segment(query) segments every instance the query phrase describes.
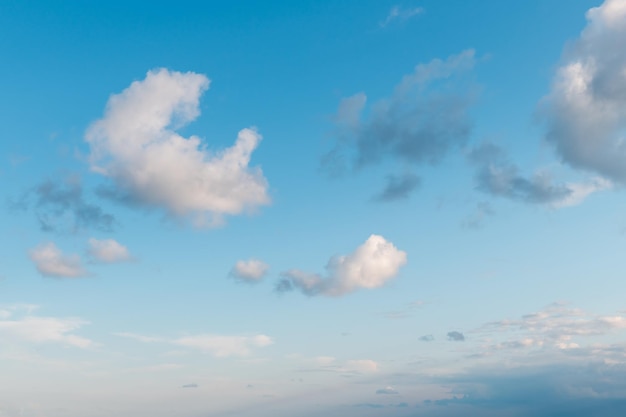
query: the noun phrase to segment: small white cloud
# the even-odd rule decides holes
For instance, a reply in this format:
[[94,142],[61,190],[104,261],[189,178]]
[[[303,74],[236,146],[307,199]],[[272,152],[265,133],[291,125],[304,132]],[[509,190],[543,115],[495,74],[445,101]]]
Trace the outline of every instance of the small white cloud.
[[200,335],[195,335],[176,339],[171,343],[181,346],[200,350],[211,354],[217,357],[248,356],[254,348],[261,348],[273,344],[273,340],[269,337],[265,335],[245,336]]
[[134,333],[126,332],[118,332],[112,334],[116,336],[130,339],[144,343],[148,343],[159,342],[163,341],[163,339],[156,337],[142,335]]
[[319,356],[314,359],[317,364],[321,366],[328,366],[332,364],[336,361],[336,358],[328,356]]
[[30,259],[34,262],[37,269],[42,275],[51,277],[66,278],[74,278],[87,276],[88,272],[83,268],[80,256],[75,254],[65,255],[62,252],[54,243],[50,242],[39,246],[33,249],[29,253]]
[[391,8],[385,20],[379,23],[381,27],[386,27],[391,23],[395,21],[405,21],[413,17],[423,13],[425,11],[423,7],[403,8],[396,5]]
[[230,272],[230,276],[242,282],[251,283],[257,283],[265,276],[269,269],[269,266],[265,263],[256,259],[251,259],[247,260],[241,260],[237,262]]
[[372,235],[351,254],[330,258],[326,268],[329,274],[325,277],[293,269],[283,273],[284,278],[279,283],[277,289],[281,291],[287,291],[295,288],[310,296],[316,295],[341,296],[362,288],[371,289],[380,287],[396,276],[400,268],[406,264],[407,260],[406,253],[398,249],[383,237],[378,235]]
[[92,170],[110,178],[115,187],[106,193],[127,202],[162,208],[170,215],[189,218],[198,228],[221,225],[224,215],[235,215],[251,211],[271,201],[267,193],[268,185],[260,167],[249,167],[251,155],[261,141],[261,135],[253,128],[240,130],[234,146],[212,152],[199,136],[183,137],[174,131],[199,117],[199,97],[209,88],[209,79],[204,75],[191,72],[184,73],[161,69],[148,72],[144,80],[134,82],[122,92],[110,97],[103,118],[94,122],[87,131],[85,137],[91,148],[90,159]]
[[387,387],[379,389],[376,392],[376,394],[381,395],[396,395],[400,393],[397,390],[390,386],[387,386]]
[[116,241],[112,239],[99,240],[91,238],[88,243],[88,253],[95,261],[105,263],[113,263],[130,261],[132,258],[130,253],[127,248]]
[[366,373],[370,373],[378,371],[379,366],[377,362],[372,360],[366,359],[359,360],[350,360],[346,362],[345,369],[353,372]]

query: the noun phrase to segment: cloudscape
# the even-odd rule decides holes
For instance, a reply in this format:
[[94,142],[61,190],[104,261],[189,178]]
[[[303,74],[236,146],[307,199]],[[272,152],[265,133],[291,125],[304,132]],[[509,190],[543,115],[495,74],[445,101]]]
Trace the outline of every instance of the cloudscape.
[[0,417],[524,417],[623,417],[626,412],[626,118],[626,0],[525,1],[380,0],[306,1],[29,1],[8,0],[0,3],[0,200]]

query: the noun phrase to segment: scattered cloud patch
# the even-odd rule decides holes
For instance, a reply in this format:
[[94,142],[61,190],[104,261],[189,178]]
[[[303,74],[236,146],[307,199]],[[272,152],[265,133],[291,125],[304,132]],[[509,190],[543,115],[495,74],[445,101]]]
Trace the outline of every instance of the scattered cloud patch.
[[554,145],[562,160],[574,167],[593,172],[622,185],[626,184],[626,147],[625,143],[626,119],[626,49],[622,47],[626,42],[626,9],[624,0],[606,0],[602,5],[590,9],[587,13],[587,25],[574,43],[568,45],[553,81],[551,91],[540,104],[540,112],[546,124],[546,140]]
[[88,272],[83,268],[80,256],[75,254],[65,255],[54,243],[50,242],[41,245],[33,249],[28,253],[31,260],[35,265],[40,274],[48,277],[67,278],[75,278],[88,276]]
[[465,373],[438,378],[440,384],[448,387],[453,396],[426,402],[421,409],[423,415],[427,416],[450,417],[462,415],[475,416],[528,416],[551,417],[555,416],[584,417],[591,416],[618,417],[622,415],[626,405],[626,368],[622,365],[611,365],[598,361],[573,362],[537,366],[533,365],[498,367],[485,367],[475,368]]
[[117,332],[112,334],[116,336],[130,339],[144,343],[148,343],[161,342],[163,341],[163,339],[158,337],[147,336],[139,334],[128,332]]
[[517,166],[509,160],[503,149],[494,144],[486,143],[471,150],[468,155],[469,159],[476,168],[476,181],[478,189],[488,194],[533,204],[543,204],[554,208],[558,208],[575,205],[580,203],[591,194],[612,187],[610,182],[598,177],[586,183],[555,183],[548,172],[544,171],[536,172],[532,177],[524,177]]
[[193,383],[191,384],[187,384],[182,386],[182,388],[197,388],[200,386],[197,384]]
[[400,176],[391,175],[387,177],[387,183],[384,189],[379,194],[374,197],[374,201],[387,202],[407,199],[414,190],[419,187],[421,180],[416,174],[408,173]]
[[269,265],[257,259],[250,259],[248,260],[241,260],[237,262],[230,272],[231,277],[241,282],[250,283],[257,283],[261,281],[267,273],[269,269]]
[[394,22],[405,21],[410,19],[425,12],[424,8],[420,7],[407,8],[403,8],[395,4],[390,10],[386,18],[379,24],[381,28],[387,27],[390,24]]
[[253,349],[262,348],[272,345],[274,343],[273,339],[268,336],[261,334],[250,336],[237,336],[206,334],[191,335],[174,339],[150,336],[127,332],[112,333],[117,336],[134,340],[143,343],[165,343],[196,350],[207,353],[219,358],[234,357],[244,357],[250,355]]
[[376,394],[381,395],[396,395],[400,393],[397,390],[390,386],[387,386],[387,387],[376,390]]
[[8,341],[12,340],[37,344],[44,343],[55,343],[72,347],[81,348],[88,348],[94,346],[94,342],[86,338],[77,335],[74,333],[89,322],[76,318],[62,318],[39,316],[32,314],[32,310],[17,307],[10,309],[5,309],[5,314],[0,319],[0,337],[4,340]]
[[111,232],[117,223],[113,215],[104,212],[102,208],[86,200],[79,176],[70,176],[59,182],[48,180],[42,183],[25,193],[20,200],[11,204],[14,209],[28,210],[32,205],[41,230],[46,232],[67,233],[76,233],[83,230],[96,230],[106,232]]
[[323,295],[328,296],[342,296],[360,289],[371,289],[381,287],[398,274],[400,268],[406,264],[407,260],[406,253],[398,249],[383,237],[378,235],[372,235],[351,254],[331,258],[326,266],[327,276],[308,273],[295,269],[284,272],[283,277],[277,285],[277,290],[281,292],[294,290],[298,290],[309,296]]
[[253,349],[266,347],[274,343],[270,337],[261,334],[253,336],[233,336],[211,335],[199,335],[183,337],[172,341],[173,344],[180,346],[194,349],[209,353],[219,358],[237,356],[241,357],[249,355]]
[[465,337],[463,333],[456,331],[450,331],[452,332],[448,332],[447,335],[448,340],[457,342],[461,341],[465,341]]
[[107,192],[124,201],[163,209],[172,216],[189,218],[198,228],[222,225],[224,215],[235,215],[253,210],[270,202],[267,192],[268,184],[260,168],[249,166],[251,155],[261,141],[261,135],[254,129],[241,129],[234,146],[214,152],[197,136],[184,137],[176,133],[177,129],[196,119],[200,113],[199,98],[209,88],[209,79],[203,75],[190,72],[184,73],[161,69],[148,72],[144,80],[133,82],[124,92],[110,96],[103,119],[96,120],[88,129],[84,137],[91,149],[90,158],[92,170],[111,179],[113,188]]
[[427,335],[426,335],[419,337],[419,340],[424,342],[428,342],[433,341],[435,340],[433,335],[431,334]]
[[379,364],[376,361],[368,359],[362,359],[360,360],[351,360],[347,361],[345,365],[345,369],[349,371],[361,373],[368,373],[377,372],[379,368]]
[[485,201],[477,203],[473,212],[464,219],[462,223],[462,227],[470,229],[479,229],[483,226],[486,219],[495,215],[495,211],[490,203]]
[[460,75],[472,69],[476,63],[474,50],[467,50],[444,61],[436,59],[426,64],[417,65],[413,72],[403,77],[389,97],[379,100],[366,109],[367,97],[363,92],[341,100],[335,119],[336,129],[336,142],[334,148],[322,157],[322,168],[336,176],[347,170],[358,171],[370,166],[379,165],[387,161],[397,166],[404,166],[405,178],[392,176],[387,187],[379,196],[387,199],[404,196],[416,188],[419,182],[416,176],[408,173],[425,164],[435,165],[453,149],[460,149],[467,141],[471,131],[469,111],[474,95],[471,88],[464,83]]
[[523,348],[537,346],[549,346],[560,349],[576,348],[580,345],[573,339],[594,336],[602,336],[618,330],[626,329],[626,315],[621,314],[613,315],[595,315],[568,306],[563,304],[555,303],[538,312],[525,315],[515,320],[503,320],[489,323],[479,329],[482,334],[514,333],[518,339],[496,344],[490,347],[495,350],[507,348]]
[[116,241],[112,239],[96,240],[98,239],[91,238],[88,242],[88,251],[89,255],[94,261],[108,264],[113,263],[126,262],[132,260],[132,256],[127,248]]

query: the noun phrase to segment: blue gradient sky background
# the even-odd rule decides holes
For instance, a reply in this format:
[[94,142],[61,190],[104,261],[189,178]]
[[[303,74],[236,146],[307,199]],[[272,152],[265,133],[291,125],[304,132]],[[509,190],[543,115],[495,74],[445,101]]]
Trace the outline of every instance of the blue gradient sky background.
[[625,202],[626,162],[626,0],[524,1],[356,1],[64,2],[7,0],[0,3],[0,199],[0,417],[105,416],[385,416],[621,416],[626,408]]

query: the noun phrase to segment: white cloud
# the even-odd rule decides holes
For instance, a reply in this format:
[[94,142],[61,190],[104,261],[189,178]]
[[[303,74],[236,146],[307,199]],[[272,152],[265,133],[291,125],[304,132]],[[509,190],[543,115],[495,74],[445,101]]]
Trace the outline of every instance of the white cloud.
[[383,237],[378,235],[372,235],[351,254],[331,258],[326,267],[328,273],[326,277],[316,274],[311,274],[295,269],[283,273],[284,278],[278,283],[278,291],[285,291],[297,289],[310,296],[316,295],[341,296],[362,288],[371,289],[380,287],[396,276],[400,268],[406,264],[407,260],[406,253],[398,249]]
[[163,339],[157,337],[147,336],[129,332],[118,332],[112,334],[116,336],[130,339],[144,343],[148,343],[159,342],[163,341]]
[[130,261],[132,258],[127,248],[116,241],[112,239],[96,240],[98,239],[91,238],[88,243],[89,247],[88,248],[89,255],[96,261],[104,263],[111,263]]
[[360,360],[351,360],[347,361],[345,366],[346,370],[354,372],[363,373],[370,373],[378,371],[379,366],[377,362],[373,360],[367,359],[362,359]]
[[33,249],[29,253],[30,259],[34,262],[37,269],[42,275],[51,277],[66,278],[73,278],[86,276],[89,273],[83,268],[81,260],[77,254],[65,255],[62,252],[54,243],[50,242],[39,246]]
[[387,386],[387,387],[379,389],[376,392],[376,394],[381,395],[396,395],[400,393],[394,388],[390,386]]
[[424,8],[420,7],[408,8],[403,8],[396,5],[391,8],[385,20],[380,23],[380,27],[385,27],[391,23],[395,21],[402,21],[407,20],[424,12]]
[[255,283],[260,281],[265,276],[269,269],[269,266],[265,263],[256,259],[251,259],[238,261],[232,269],[230,275],[234,278],[240,281],[250,283]]
[[252,349],[265,347],[273,344],[273,340],[268,336],[260,334],[253,336],[233,336],[211,335],[199,335],[189,336],[177,339],[171,342],[177,345],[189,348],[197,349],[211,354],[217,357],[246,356],[250,354]]
[[596,177],[585,183],[567,183],[566,186],[570,191],[569,195],[561,200],[553,203],[553,208],[559,208],[573,206],[580,204],[583,201],[589,196],[594,193],[612,188],[613,184],[609,181],[600,177]]
[[542,102],[542,111],[547,123],[547,140],[554,144],[562,159],[574,167],[595,172],[619,183],[626,184],[626,50],[626,0],[606,0],[601,6],[590,9],[587,13],[587,25],[575,43],[568,45],[561,65],[557,70],[550,93]]
[[26,314],[19,317],[14,317],[16,311],[11,311],[7,308],[6,313],[0,319],[0,337],[5,340],[23,341],[33,343],[57,343],[80,348],[87,348],[95,345],[91,340],[74,334],[74,332],[89,322],[75,318],[62,318],[35,316],[30,314],[30,310],[25,310]]
[[234,145],[216,152],[210,151],[198,136],[183,137],[174,130],[198,118],[200,97],[209,86],[209,79],[203,75],[190,72],[184,73],[161,69],[148,72],[144,80],[134,82],[120,94],[113,95],[108,101],[104,117],[90,125],[85,137],[91,147],[90,162],[93,170],[110,178],[115,186],[112,194],[124,200],[165,209],[170,215],[188,217],[198,226],[214,226],[223,223],[223,215],[235,215],[270,203],[267,192],[268,184],[259,167],[249,167],[251,154],[261,141],[261,135],[254,129],[241,129]]
[[490,349],[497,350],[519,348],[528,348],[536,346],[552,346],[560,349],[577,347],[577,343],[571,342],[575,338],[581,338],[604,335],[626,328],[626,315],[616,315],[606,316],[593,314],[561,304],[553,304],[538,312],[525,315],[516,320],[505,320],[489,323],[478,331],[487,333],[500,332],[512,333],[516,335],[517,339],[507,341],[491,345]]
[[251,353],[253,349],[266,347],[275,343],[271,337],[261,334],[250,336],[237,336],[206,334],[192,335],[174,339],[143,335],[135,333],[125,332],[112,333],[116,336],[134,340],[143,343],[165,343],[197,350],[211,354],[216,357],[247,356]]

